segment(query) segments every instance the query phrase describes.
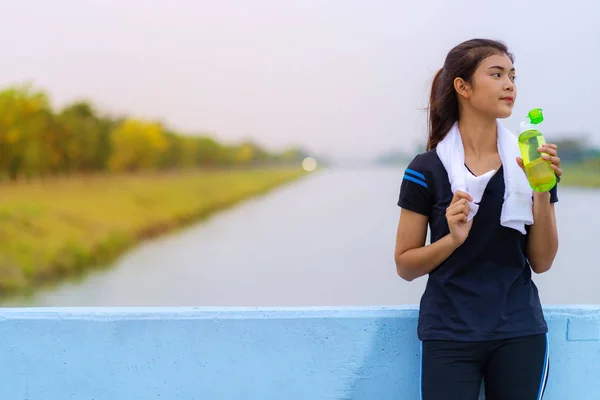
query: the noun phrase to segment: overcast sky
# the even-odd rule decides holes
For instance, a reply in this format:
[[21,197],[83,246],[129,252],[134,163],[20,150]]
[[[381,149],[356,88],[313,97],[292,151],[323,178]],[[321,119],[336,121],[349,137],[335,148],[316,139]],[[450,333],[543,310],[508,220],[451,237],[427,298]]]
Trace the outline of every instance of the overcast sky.
[[106,111],[159,119],[173,128],[188,132],[209,132],[225,142],[251,138],[273,150],[289,145],[302,145],[319,153],[329,153],[338,157],[371,156],[395,148],[413,149],[416,143],[424,143],[426,132],[425,107],[432,76],[441,65],[450,47],[475,36],[505,40],[516,56],[519,93],[514,115],[505,123],[514,131],[529,108],[542,107],[546,113],[545,132],[584,131],[592,135],[595,145],[600,145],[600,122],[593,118],[598,114],[600,87],[600,4],[596,0],[559,2],[537,0],[492,2],[452,0],[419,1],[385,0],[110,0],[3,0],[0,6],[0,41],[1,47],[0,84],[4,86],[30,81],[49,92],[56,107],[79,98],[86,98]]

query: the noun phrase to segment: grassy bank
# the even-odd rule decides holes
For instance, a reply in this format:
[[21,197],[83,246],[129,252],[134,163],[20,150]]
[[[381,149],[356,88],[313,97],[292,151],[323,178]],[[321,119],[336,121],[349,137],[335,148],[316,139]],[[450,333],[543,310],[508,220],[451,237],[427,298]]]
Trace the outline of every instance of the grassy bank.
[[563,168],[563,175],[561,181],[561,185],[575,186],[600,188],[600,170],[597,166],[591,165],[565,165]]
[[0,294],[29,290],[66,276],[78,275],[95,265],[105,265],[133,245],[144,239],[174,229],[255,195],[261,194],[285,182],[301,177],[305,173],[299,169],[267,169],[247,171],[194,171],[171,173],[159,173],[129,176],[102,176],[53,180],[42,182],[0,185]]

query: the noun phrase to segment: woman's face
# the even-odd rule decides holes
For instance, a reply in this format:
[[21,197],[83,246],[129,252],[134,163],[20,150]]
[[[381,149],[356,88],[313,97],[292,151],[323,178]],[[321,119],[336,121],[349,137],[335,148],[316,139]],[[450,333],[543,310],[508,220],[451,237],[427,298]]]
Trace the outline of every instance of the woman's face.
[[468,95],[466,100],[471,107],[492,118],[506,118],[511,115],[517,94],[517,89],[515,83],[515,69],[513,64],[510,59],[505,53],[501,55],[493,55],[486,58],[480,63],[473,76],[472,83],[467,90]]

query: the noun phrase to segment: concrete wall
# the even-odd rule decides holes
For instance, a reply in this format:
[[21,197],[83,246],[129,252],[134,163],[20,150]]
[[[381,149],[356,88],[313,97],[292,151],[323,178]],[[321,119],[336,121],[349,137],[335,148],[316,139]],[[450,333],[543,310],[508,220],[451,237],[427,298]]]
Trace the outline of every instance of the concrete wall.
[[[0,400],[70,400],[281,399],[289,400],[344,399],[418,399],[420,347],[416,335],[416,310],[408,308],[226,309],[125,309],[0,309]],[[600,305],[599,307],[545,308],[550,327],[551,365],[546,400],[569,399],[600,399]]]

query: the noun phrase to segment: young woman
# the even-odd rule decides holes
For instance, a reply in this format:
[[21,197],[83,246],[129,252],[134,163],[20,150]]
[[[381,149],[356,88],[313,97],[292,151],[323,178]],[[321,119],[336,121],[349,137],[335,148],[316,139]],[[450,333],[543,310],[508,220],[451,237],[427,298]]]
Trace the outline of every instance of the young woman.
[[[526,226],[525,233],[500,224],[505,188],[502,159],[498,147],[498,119],[510,117],[517,94],[513,58],[503,43],[484,39],[475,39],[460,44],[450,51],[443,66],[435,76],[431,90],[429,114],[429,137],[426,152],[416,156],[405,171],[398,203],[401,209],[396,241],[395,259],[398,273],[407,282],[428,274],[428,281],[420,303],[418,337],[422,341],[421,394],[423,400],[476,400],[483,379],[487,400],[536,400],[542,398],[548,374],[549,361],[546,323],[531,271],[540,274],[550,269],[558,248],[554,203],[558,201],[556,186],[548,192],[532,192],[532,214],[534,223]],[[478,211],[473,219],[468,219],[472,197],[464,191],[452,192],[448,174],[435,150],[453,127],[457,126],[463,143],[465,173],[479,177],[493,170],[478,205]],[[556,145],[548,144],[539,149],[550,162],[557,178],[562,174]],[[523,169],[522,159],[517,157],[503,162],[513,162]],[[428,225],[431,231],[431,244],[425,245]]]

